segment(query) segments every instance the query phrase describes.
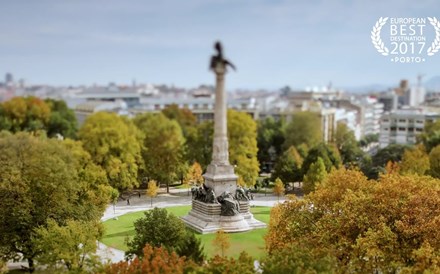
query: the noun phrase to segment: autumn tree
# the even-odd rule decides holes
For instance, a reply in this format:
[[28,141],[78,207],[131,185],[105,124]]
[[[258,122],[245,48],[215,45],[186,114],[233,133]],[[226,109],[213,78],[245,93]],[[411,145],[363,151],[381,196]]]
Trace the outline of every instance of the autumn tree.
[[321,122],[320,118],[317,113],[305,111],[306,112],[295,112],[290,123],[286,126],[285,141],[284,146],[286,149],[292,146],[296,147],[302,144],[306,144],[308,147],[312,147],[316,145],[322,141],[322,137]]
[[79,188],[79,193],[81,200],[77,202],[74,209],[78,210],[87,217],[88,220],[96,220],[100,219],[108,204],[114,198],[118,198],[112,195],[119,195],[119,193],[109,185],[105,170],[100,166],[94,163],[92,157],[82,146],[82,142],[69,139],[65,139],[61,143],[73,156],[73,161],[77,174],[76,184]]
[[335,260],[338,271],[350,273],[396,272],[405,267],[411,268],[421,262],[417,254],[427,250],[427,244],[434,250],[440,249],[440,236],[437,232],[438,228],[438,221],[436,217],[440,215],[440,181],[431,177],[414,175],[403,176],[397,173],[382,175],[378,181],[368,179],[358,170],[346,170],[342,168],[331,173],[323,183],[317,185],[316,190],[302,199],[293,199],[278,206],[278,216],[269,225],[269,231],[266,238],[267,250],[271,254],[281,251],[293,244],[309,250],[313,253],[329,255]]
[[149,198],[150,196],[151,208],[153,203],[153,198],[157,196],[158,190],[157,182],[154,180],[150,180],[148,183],[147,189],[146,193]]
[[229,257],[225,256],[221,256],[217,255],[210,259],[206,265],[201,266],[198,270],[201,271],[198,273],[203,273],[218,274],[222,273],[235,274],[252,274],[256,273],[254,265],[255,260],[249,255],[243,251],[238,258]]
[[174,251],[170,251],[163,247],[154,247],[150,245],[146,245],[142,251],[142,256],[140,256],[128,261],[122,261],[105,266],[104,269],[97,272],[104,274],[121,274],[144,273],[182,274],[187,272],[185,270],[187,265],[184,258],[177,255]]
[[316,185],[317,185],[324,181],[327,176],[327,172],[325,167],[324,162],[321,157],[318,157],[317,161],[314,163],[312,163],[309,169],[305,175],[304,177],[303,190],[305,194],[307,194],[315,190]]
[[335,143],[338,150],[340,154],[342,162],[346,164],[358,161],[362,153],[362,151],[359,147],[354,134],[347,126],[346,124],[342,123],[338,123],[337,126],[335,136]]
[[263,273],[268,274],[290,273],[294,274],[311,273],[337,273],[336,259],[331,255],[321,251],[312,250],[299,244],[291,244],[284,248],[273,252],[265,257],[262,262],[262,267]]
[[96,239],[100,237],[101,233],[100,224],[95,222],[89,222],[69,220],[63,225],[59,225],[54,219],[49,219],[46,226],[41,226],[36,228],[33,240],[35,245],[41,252],[37,254],[36,258],[38,262],[44,264],[50,270],[54,272],[64,271],[62,265],[69,271],[78,272],[86,268],[95,267],[98,261],[97,255],[95,253],[97,247],[97,243]]
[[161,183],[165,183],[167,188],[167,193],[169,193],[169,184],[179,179],[187,172],[182,169],[185,165],[184,156],[184,146],[185,140],[182,134],[182,130],[177,122],[169,119],[162,114],[143,114],[135,116],[134,121],[136,125],[144,134],[142,151],[142,155],[145,165],[144,176],[155,180]]
[[302,180],[302,176],[301,167],[303,160],[299,154],[295,147],[291,146],[288,150],[286,150],[278,160],[274,168],[274,171],[272,175],[273,180],[280,178],[285,184],[291,182],[297,182]]
[[275,181],[273,190],[274,194],[278,197],[278,201],[279,201],[279,197],[285,193],[285,188],[283,183],[281,179],[279,178],[278,177]]
[[236,166],[235,170],[238,175],[242,177],[247,186],[253,186],[256,182],[259,172],[259,164],[257,158],[257,154],[258,150],[256,138],[257,138],[256,127],[256,123],[248,114],[232,110],[228,110],[228,125],[229,155],[229,159],[231,164]]
[[197,120],[196,118],[191,111],[187,108],[179,108],[177,104],[171,104],[162,110],[162,114],[169,118],[169,119],[177,121],[177,122],[181,128],[186,139],[187,136],[193,128],[195,128]]
[[230,238],[228,234],[222,229],[221,229],[217,231],[215,237],[212,242],[212,245],[220,252],[222,257],[224,257],[226,252],[227,252],[230,247]]
[[89,152],[94,162],[105,170],[109,184],[121,192],[139,185],[138,174],[139,170],[142,166],[141,149],[140,141],[141,134],[131,121],[119,116],[115,113],[97,112],[88,117],[80,129],[78,134],[79,138],[83,143],[84,148]]
[[48,104],[47,104],[42,100],[36,97],[15,97],[10,100],[0,104],[0,129],[7,130],[12,132],[46,130],[51,116],[51,110]]
[[[0,138],[0,184],[0,252],[2,259],[17,259],[21,256],[28,261],[30,270],[33,271],[35,258],[41,251],[33,240],[37,236],[36,228],[42,229],[47,228],[49,219],[56,221],[58,225],[63,226],[69,219],[81,221],[98,221],[109,198],[105,183],[100,188],[99,181],[99,174],[89,170],[87,162],[80,155],[84,155],[84,151],[67,148],[63,142],[55,139],[46,139],[42,137],[36,137],[23,133]],[[96,240],[92,235],[88,235],[91,239]]]
[[199,185],[201,185],[203,182],[203,171],[199,163],[198,162],[194,162],[192,166],[189,168],[187,173],[185,177],[186,181],[187,181],[192,184]]
[[186,235],[186,231],[184,223],[179,218],[172,214],[168,213],[166,209],[155,208],[144,212],[144,217],[139,219],[134,222],[135,234],[134,238],[128,243],[129,250],[126,253],[128,257],[132,257],[133,255],[142,256],[143,249],[146,244],[156,247],[162,246],[170,250],[175,250]]
[[412,174],[425,175],[430,167],[430,162],[428,154],[427,154],[423,145],[417,145],[416,147],[410,148],[405,149],[400,165],[400,172],[403,174]]
[[49,106],[51,111],[50,116],[47,127],[47,135],[50,137],[56,136],[56,134],[60,134],[62,136],[66,138],[75,138],[77,130],[77,120],[75,114],[73,110],[68,108],[67,104],[62,100],[46,99],[45,102]]

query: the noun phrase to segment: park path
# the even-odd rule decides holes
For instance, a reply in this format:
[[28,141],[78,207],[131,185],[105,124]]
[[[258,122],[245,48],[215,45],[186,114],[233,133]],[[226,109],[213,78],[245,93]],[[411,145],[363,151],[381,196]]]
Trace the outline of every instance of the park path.
[[[123,215],[128,213],[142,211],[151,209],[155,207],[162,208],[175,206],[190,205],[191,203],[191,195],[188,195],[188,190],[184,189],[170,188],[170,193],[160,192],[158,196],[153,199],[153,207],[151,207],[150,199],[142,194],[140,198],[135,194],[130,200],[130,205],[127,205],[127,201],[121,201],[116,204],[114,208],[113,205],[107,207],[101,220],[103,221]],[[121,250],[106,246],[106,245],[98,241],[98,248],[96,254],[100,257],[103,262],[118,262],[124,259],[125,252]],[[280,201],[280,203],[285,201],[285,197],[280,197],[278,202],[278,197],[271,194],[263,194],[259,193],[254,195],[254,200],[251,201],[251,206],[266,206],[271,207]]]

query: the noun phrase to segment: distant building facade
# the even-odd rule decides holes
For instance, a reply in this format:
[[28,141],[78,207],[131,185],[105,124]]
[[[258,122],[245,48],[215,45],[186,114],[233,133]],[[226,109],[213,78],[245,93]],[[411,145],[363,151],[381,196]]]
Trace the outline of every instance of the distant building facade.
[[393,112],[382,115],[380,127],[379,143],[381,148],[383,148],[391,144],[413,145],[417,142],[416,138],[423,130],[427,122],[435,122],[440,116],[438,113],[424,113],[422,109],[401,109]]

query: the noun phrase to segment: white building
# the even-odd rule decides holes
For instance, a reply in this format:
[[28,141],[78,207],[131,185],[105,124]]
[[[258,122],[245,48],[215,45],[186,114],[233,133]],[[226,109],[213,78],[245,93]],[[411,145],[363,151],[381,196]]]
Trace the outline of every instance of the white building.
[[414,86],[409,89],[408,90],[406,94],[407,98],[407,100],[406,100],[409,106],[413,107],[417,107],[421,105],[421,104],[425,102],[426,91],[424,87],[416,86]]
[[391,144],[411,145],[416,143],[416,136],[422,132],[427,121],[428,122],[433,122],[439,118],[440,114],[434,113],[426,113],[421,109],[401,109],[393,112],[384,114],[381,119],[379,141],[381,149]]

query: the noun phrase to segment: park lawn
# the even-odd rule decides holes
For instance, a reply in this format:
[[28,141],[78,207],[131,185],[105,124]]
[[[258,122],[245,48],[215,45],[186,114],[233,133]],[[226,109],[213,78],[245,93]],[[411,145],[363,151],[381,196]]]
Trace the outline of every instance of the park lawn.
[[[140,218],[144,215],[143,211],[139,212],[129,213],[118,217],[118,220],[110,219],[104,222],[105,232],[101,241],[108,246],[118,249],[126,251],[127,247],[126,242],[133,237],[135,233],[133,225],[134,221]],[[243,250],[257,259],[264,255],[264,236],[268,229],[259,229],[246,232],[229,234],[231,245],[226,255],[237,257]],[[211,244],[216,234],[196,234],[203,244],[206,253],[210,258],[218,253]],[[255,218],[263,222],[269,223],[270,207],[252,207],[251,210]],[[192,206],[179,206],[166,208],[168,211],[179,217],[186,215],[190,210]]]

